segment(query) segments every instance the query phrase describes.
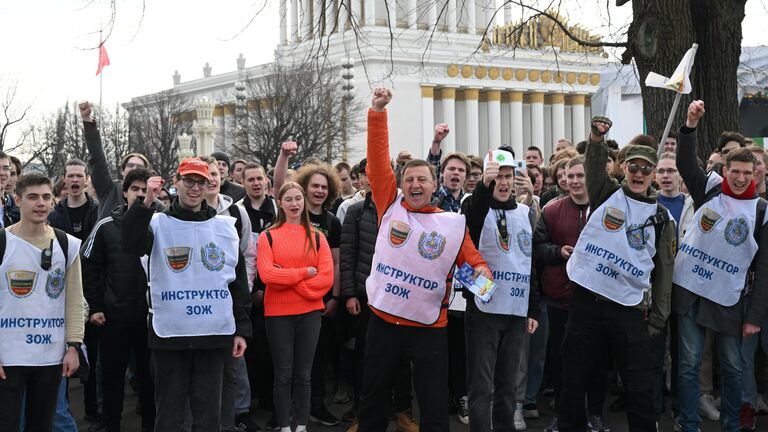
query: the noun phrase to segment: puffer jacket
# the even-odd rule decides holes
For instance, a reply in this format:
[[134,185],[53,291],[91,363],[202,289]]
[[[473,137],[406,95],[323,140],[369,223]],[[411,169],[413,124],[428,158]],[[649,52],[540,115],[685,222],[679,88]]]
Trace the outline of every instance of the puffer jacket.
[[367,300],[365,282],[371,271],[371,267],[378,231],[378,219],[376,207],[369,192],[365,199],[351,205],[347,210],[342,229],[340,251],[340,262],[342,298],[346,299],[354,297],[362,302]]

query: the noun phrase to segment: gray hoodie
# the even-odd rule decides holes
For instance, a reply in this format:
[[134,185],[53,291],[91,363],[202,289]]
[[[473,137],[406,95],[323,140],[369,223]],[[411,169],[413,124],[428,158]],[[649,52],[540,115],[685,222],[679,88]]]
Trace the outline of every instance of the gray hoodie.
[[229,208],[233,206],[239,213],[242,226],[239,233],[240,241],[240,250],[244,256],[246,269],[248,277],[248,288],[252,291],[254,281],[256,272],[256,247],[252,240],[250,219],[246,211],[241,204],[234,204],[233,199],[226,195],[218,194],[218,203],[216,210],[218,215],[231,216]]

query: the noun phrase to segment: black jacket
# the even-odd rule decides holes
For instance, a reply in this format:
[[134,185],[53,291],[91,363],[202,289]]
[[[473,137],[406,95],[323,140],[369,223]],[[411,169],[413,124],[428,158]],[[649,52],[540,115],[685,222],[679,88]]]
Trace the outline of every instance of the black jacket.
[[52,210],[48,217],[48,222],[50,226],[60,229],[73,236],[84,239],[88,236],[98,220],[98,202],[91,196],[86,194],[87,201],[84,205],[88,207],[80,233],[75,233],[73,225],[69,215],[67,206],[68,198],[62,199]]
[[[149,347],[153,349],[198,349],[231,348],[234,335],[246,337],[250,338],[252,334],[252,328],[249,316],[251,302],[249,292],[247,275],[242,252],[239,252],[236,268],[236,279],[229,284],[228,288],[232,297],[234,318],[236,327],[235,334],[227,336],[211,336],[177,337],[162,338],[156,335],[150,321]],[[150,222],[154,212],[155,203],[148,209],[141,201],[137,201],[126,213],[123,219],[122,236],[123,249],[127,252],[142,255],[149,254],[152,250],[154,237],[150,227]],[[204,200],[200,211],[194,212],[181,208],[177,199],[164,213],[179,220],[190,221],[203,221],[208,220],[216,216],[216,210],[209,207]]]
[[232,198],[234,203],[246,197],[246,193],[244,187],[240,185],[229,180],[225,180],[221,185],[220,189],[220,193],[228,196]]
[[146,296],[147,280],[139,255],[125,252],[122,247],[122,221],[128,205],[124,205],[115,209],[110,216],[99,221],[81,248],[81,259],[84,295],[89,305],[91,315],[99,312],[104,313],[108,322],[146,323],[148,309]]
[[4,198],[3,209],[3,226],[7,227],[20,221],[20,209],[16,204],[13,198],[13,193],[9,194],[6,194]]
[[369,192],[363,201],[356,202],[348,208],[342,228],[340,251],[341,293],[342,298],[346,299],[354,297],[361,301],[367,301],[365,282],[370,273],[378,231],[378,214]]
[[[492,192],[495,182],[492,182],[490,187],[486,187],[482,181],[479,181],[475,189],[470,197],[464,201],[462,212],[466,217],[468,230],[471,238],[481,255],[483,252],[479,247],[479,242],[480,238],[487,214],[492,209],[514,210],[518,208],[517,201],[513,195],[507,202],[496,201],[492,196]],[[531,261],[531,273],[529,295],[528,317],[538,320],[539,310],[539,289],[535,272],[535,263],[533,259]],[[531,225],[531,232],[535,231],[534,222],[536,215],[535,211],[531,208],[527,216]],[[474,296],[470,291],[465,289],[462,295],[469,301],[474,301]]]

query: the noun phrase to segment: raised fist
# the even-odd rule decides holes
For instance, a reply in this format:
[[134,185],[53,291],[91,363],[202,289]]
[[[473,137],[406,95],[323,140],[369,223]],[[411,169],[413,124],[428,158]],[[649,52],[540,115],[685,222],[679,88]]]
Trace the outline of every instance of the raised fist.
[[490,187],[490,183],[495,180],[498,176],[500,167],[500,162],[493,160],[493,153],[490,149],[487,154],[487,161],[483,173],[483,182],[486,187]]
[[442,124],[437,124],[435,127],[435,131],[433,141],[436,142],[442,142],[448,135],[450,131],[448,124],[444,123],[440,123]]
[[695,100],[691,102],[688,108],[687,115],[686,126],[690,128],[696,128],[699,121],[705,114],[704,102],[701,100]]
[[281,148],[281,152],[284,156],[288,157],[296,155],[298,147],[297,143],[293,141],[287,141],[282,143]]
[[413,159],[413,157],[411,153],[407,150],[403,150],[399,152],[396,160],[399,165],[403,165],[409,161]]
[[596,116],[592,118],[591,125],[591,132],[593,137],[598,139],[598,141],[601,140],[604,135],[608,133],[608,132],[612,126],[612,121],[608,118],[604,116]]
[[150,207],[160,192],[164,183],[163,177],[158,176],[151,176],[147,181],[147,193],[145,198],[144,203],[146,207]]
[[379,112],[383,112],[387,104],[391,101],[392,95],[391,91],[386,88],[379,87],[375,89],[373,93],[372,106],[373,110]]
[[79,108],[81,117],[83,121],[88,122],[92,122],[93,120],[91,116],[92,116],[92,106],[88,101],[84,101],[84,102],[79,103]]

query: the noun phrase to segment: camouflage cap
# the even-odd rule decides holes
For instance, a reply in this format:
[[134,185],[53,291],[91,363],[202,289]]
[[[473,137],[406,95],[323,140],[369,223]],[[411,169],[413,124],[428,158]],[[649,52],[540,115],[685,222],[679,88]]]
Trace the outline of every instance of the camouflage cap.
[[623,161],[629,161],[633,159],[641,159],[646,161],[655,166],[658,164],[658,156],[655,149],[651,147],[646,146],[642,145],[627,145],[624,149],[624,156]]

